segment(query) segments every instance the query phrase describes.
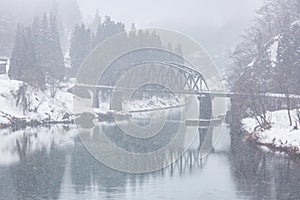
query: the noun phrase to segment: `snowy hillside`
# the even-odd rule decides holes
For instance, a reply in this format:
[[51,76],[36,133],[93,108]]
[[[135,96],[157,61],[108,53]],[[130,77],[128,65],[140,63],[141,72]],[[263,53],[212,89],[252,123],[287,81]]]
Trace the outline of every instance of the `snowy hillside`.
[[27,105],[25,110],[24,102],[17,103],[17,99],[20,98],[20,91],[25,85],[23,82],[14,80],[0,79],[0,122],[1,126],[6,126],[11,124],[16,119],[21,120],[25,120],[26,122],[37,121],[41,122],[48,121],[46,122],[68,120],[66,117],[66,114],[71,114],[72,106],[72,94],[66,91],[62,90],[57,91],[54,98],[51,97],[49,90],[42,91],[38,89],[35,89],[29,86],[25,87],[27,88],[22,97],[26,97],[26,103]]
[[297,20],[292,23],[287,31],[272,38],[265,44],[264,49],[264,50],[259,53],[252,61],[248,66],[250,68],[254,68],[258,66],[256,65],[262,64],[266,65],[270,64],[273,68],[277,67],[278,63],[278,57],[279,55],[284,53],[285,49],[281,47],[281,50],[279,47],[284,44],[288,33],[291,38],[299,38],[300,22],[300,20]]

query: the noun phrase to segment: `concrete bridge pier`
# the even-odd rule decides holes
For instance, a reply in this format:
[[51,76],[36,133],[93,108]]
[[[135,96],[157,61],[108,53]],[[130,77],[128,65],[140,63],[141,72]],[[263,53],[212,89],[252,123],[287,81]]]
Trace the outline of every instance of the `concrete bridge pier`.
[[100,104],[99,98],[99,94],[100,90],[98,88],[95,88],[94,92],[93,90],[93,108],[99,108],[99,102]]
[[[209,121],[206,125],[205,123],[205,127],[202,127],[198,128],[199,136],[199,148],[200,152],[204,152],[208,150],[208,149],[212,149],[213,145],[212,144],[212,129],[213,128],[209,127],[210,123]],[[208,120],[212,119],[212,99],[210,95],[208,94],[203,94],[198,97],[199,103],[200,114],[199,118],[202,120]]]
[[110,110],[121,111],[123,110],[123,105],[122,107],[123,99],[123,92],[119,91],[113,91],[112,95],[110,99]]
[[212,119],[212,99],[210,95],[208,94],[203,94],[198,97],[199,103],[200,114],[199,118],[202,119]]

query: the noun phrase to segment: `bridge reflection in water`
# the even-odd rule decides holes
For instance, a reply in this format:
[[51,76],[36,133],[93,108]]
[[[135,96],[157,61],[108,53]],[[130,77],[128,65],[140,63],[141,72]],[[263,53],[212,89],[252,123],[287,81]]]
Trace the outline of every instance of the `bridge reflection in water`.
[[[294,161],[285,157],[277,156],[260,151],[253,145],[246,144],[238,136],[230,135],[227,128],[216,148],[209,156],[201,160],[199,154],[197,141],[175,162],[162,169],[155,172],[142,174],[133,174],[123,173],[107,167],[93,158],[80,141],[73,126],[60,126],[56,125],[50,127],[30,128],[23,130],[0,135],[0,194],[2,199],[12,200],[19,199],[149,199],[165,198],[181,199],[188,194],[196,199],[202,199],[199,197],[206,197],[203,199],[214,199],[221,196],[225,199],[299,199],[300,195],[299,190],[300,177],[299,168],[299,161]],[[225,142],[227,148],[223,147]],[[221,127],[213,127],[217,129]]]
[[[165,123],[163,128],[155,135],[148,138],[141,138],[133,137],[127,133],[124,133],[121,128],[114,124],[108,126],[98,125],[91,129],[80,129],[80,137],[86,147],[93,157],[101,161],[112,168],[122,170],[124,166],[126,168],[123,170],[135,173],[156,171],[165,168],[170,168],[171,172],[178,167],[180,173],[184,172],[187,168],[191,168],[203,165],[205,160],[209,153],[214,152],[214,146],[219,138],[223,128],[224,128],[222,124],[210,127],[187,126],[185,122],[170,120]],[[120,169],[117,165],[121,163],[123,165]],[[127,151],[130,155],[123,153],[123,151]],[[140,124],[144,123],[139,120]],[[119,151],[121,148],[122,152]]]
[[[7,135],[1,135],[1,137],[7,144],[11,144],[6,149],[1,148],[0,156],[3,158],[7,157],[12,160],[0,160],[0,174],[1,176],[0,185],[5,186],[6,190],[0,192],[2,197],[6,199],[35,199],[46,198],[57,199],[74,192],[74,195],[84,191],[89,190],[96,185],[101,186],[107,194],[117,192],[112,188],[117,188],[120,193],[124,192],[128,179],[132,184],[136,181],[143,182],[151,177],[160,176],[168,173],[169,175],[189,173],[196,168],[202,168],[205,164],[207,157],[201,158],[200,152],[198,147],[197,141],[175,161],[176,152],[170,152],[166,158],[173,160],[167,167],[151,173],[136,175],[119,172],[102,164],[91,155],[80,141],[75,129],[79,127],[65,126],[58,126],[42,127],[38,129],[32,128]],[[103,129],[111,130],[112,125],[101,125]],[[91,133],[95,133],[93,129],[85,130]]]

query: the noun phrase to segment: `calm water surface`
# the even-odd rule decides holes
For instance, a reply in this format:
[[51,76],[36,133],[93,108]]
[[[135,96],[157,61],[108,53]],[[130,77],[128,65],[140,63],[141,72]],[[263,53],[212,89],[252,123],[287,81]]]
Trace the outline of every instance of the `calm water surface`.
[[[244,142],[227,128],[223,130],[222,135],[214,151],[205,160],[194,160],[181,166],[176,164],[159,171],[145,174],[128,174],[113,170],[103,165],[97,161],[87,152],[73,127],[67,126],[53,126],[46,128],[34,128],[13,132],[2,131],[0,137],[0,199],[6,200],[15,199],[118,199],[135,199],[139,200],[154,199],[227,199],[231,200],[238,199],[300,199],[300,162],[281,155],[274,155],[258,149],[252,145]],[[188,159],[190,149],[186,154]]]

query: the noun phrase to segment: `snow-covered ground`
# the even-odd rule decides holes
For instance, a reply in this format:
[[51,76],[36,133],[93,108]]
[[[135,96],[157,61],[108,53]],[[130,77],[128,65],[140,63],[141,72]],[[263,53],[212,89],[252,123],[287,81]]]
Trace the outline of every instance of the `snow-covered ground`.
[[[54,97],[51,96],[50,90],[41,91],[28,85],[25,94],[27,101],[27,106],[25,110],[22,103],[17,104],[17,102],[19,91],[24,85],[24,83],[20,81],[10,80],[6,78],[0,78],[0,128],[2,128],[13,124],[15,119],[21,120],[27,122],[68,122],[74,119],[75,115],[79,114],[73,105],[74,99],[81,102],[80,105],[86,101],[91,106],[87,99],[83,99],[78,97],[74,98],[73,94],[67,91],[72,87],[72,81],[69,83],[62,83],[60,89],[57,89]],[[160,98],[155,96],[150,99],[134,100],[127,103],[125,102],[123,106],[125,111],[129,112],[140,111],[146,111],[179,106],[185,104],[185,98]],[[100,109],[91,109],[91,112],[96,113],[109,113],[109,103],[101,101],[100,104]]]
[[23,118],[24,116],[22,113],[16,106],[15,96],[17,91],[23,84],[22,82],[3,79],[0,79],[0,122],[1,124],[5,124],[10,123],[9,118],[9,116],[14,116],[19,118]]
[[[148,111],[159,109],[163,109],[173,107],[175,107],[186,104],[186,99],[182,97],[183,98],[178,97],[174,98],[162,98],[155,96],[153,96],[153,97],[149,99],[145,98],[140,100],[131,100],[123,104],[123,109],[129,112]],[[104,112],[109,111],[109,103],[106,101],[101,101],[100,104],[100,111]]]
[[25,93],[25,96],[27,100],[27,107],[24,111],[22,102],[17,105],[18,92],[22,86],[24,86],[23,82],[19,81],[4,79],[0,79],[0,125],[6,125],[11,123],[13,118],[23,119],[27,121],[37,121],[41,122],[46,121],[60,121],[65,120],[64,118],[66,113],[71,114],[72,106],[72,102],[73,98],[71,93],[63,90],[57,90],[54,98],[52,98],[49,90],[42,91],[38,89],[28,86]]
[[274,146],[276,148],[289,149],[293,149],[298,155],[300,152],[300,129],[296,110],[292,110],[291,113],[294,127],[296,123],[297,121],[299,130],[294,130],[294,128],[289,125],[289,121],[288,117],[287,110],[281,110],[267,113],[267,118],[271,123],[271,129],[263,131],[254,131],[255,128],[258,124],[254,118],[247,118],[242,120],[243,125],[243,129],[252,135],[252,139],[253,137],[257,142],[261,144]]

